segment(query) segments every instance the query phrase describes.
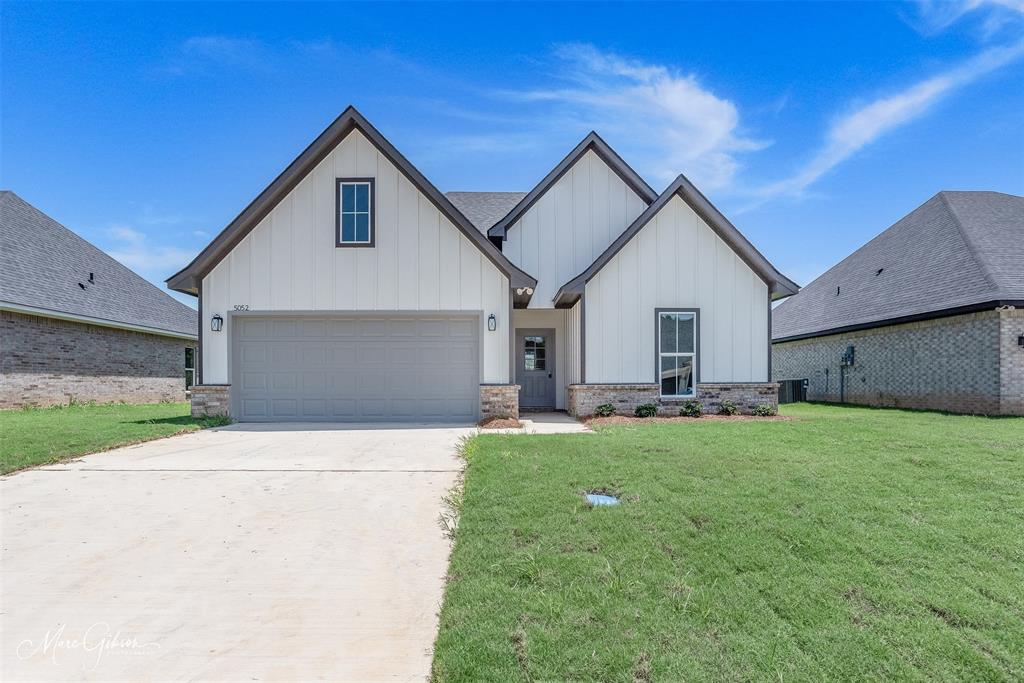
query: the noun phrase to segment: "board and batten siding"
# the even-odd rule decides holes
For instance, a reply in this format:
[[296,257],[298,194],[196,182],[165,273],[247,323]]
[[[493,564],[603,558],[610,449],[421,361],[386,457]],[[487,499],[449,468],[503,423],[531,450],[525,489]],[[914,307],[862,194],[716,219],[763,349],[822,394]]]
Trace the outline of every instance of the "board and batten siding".
[[[250,311],[481,311],[482,383],[507,383],[509,379],[509,332],[485,332],[486,317],[493,312],[500,321],[507,318],[511,294],[507,277],[471,242],[358,130],[354,130],[319,164],[202,280],[203,338],[203,382],[208,384],[229,383],[228,352],[230,333],[227,323],[221,333],[210,332],[210,318],[218,313],[228,321],[234,306],[247,306]],[[371,248],[336,248],[336,181],[337,177],[375,177],[375,246]]]
[[655,383],[655,308],[700,308],[699,381],[704,382],[763,382],[768,380],[768,288],[764,281],[679,197],[675,197],[588,282],[585,289],[586,383]]
[[509,230],[501,251],[518,267],[537,278],[538,283],[528,308],[554,308],[553,297],[561,286],[585,270],[623,231],[648,206],[594,151],[587,151]]

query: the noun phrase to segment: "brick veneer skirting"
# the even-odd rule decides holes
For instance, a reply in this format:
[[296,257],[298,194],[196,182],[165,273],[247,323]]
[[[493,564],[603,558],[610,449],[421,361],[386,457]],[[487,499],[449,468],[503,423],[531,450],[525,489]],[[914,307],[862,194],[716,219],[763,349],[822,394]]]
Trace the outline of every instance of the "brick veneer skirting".
[[750,413],[758,405],[766,404],[777,410],[778,384],[773,382],[761,383],[698,383],[695,399],[660,399],[660,387],[656,384],[575,384],[569,386],[568,409],[569,414],[578,417],[592,416],[597,407],[604,404],[611,404],[619,415],[632,415],[637,406],[652,403],[657,404],[660,416],[678,415],[680,407],[688,400],[699,401],[707,413],[717,413],[723,400],[730,400],[744,413]]
[[496,417],[508,417],[518,419],[519,415],[519,385],[493,385],[481,384],[480,389],[480,397],[481,419],[484,420]]
[[191,413],[193,417],[218,416],[230,416],[230,385],[194,385],[191,391]]
[[[1017,337],[1024,332],[1024,309],[994,310],[988,311],[953,316],[774,344],[773,349],[773,374],[776,379],[808,379],[808,399],[882,406],[941,410],[964,413],[1024,415],[1024,348],[1017,346]],[[840,360],[848,345],[855,346],[855,364],[841,369]]]
[[75,402],[109,402],[144,403],[185,400],[184,364],[186,347],[196,345],[188,340],[4,311],[0,315],[0,408],[59,405]]

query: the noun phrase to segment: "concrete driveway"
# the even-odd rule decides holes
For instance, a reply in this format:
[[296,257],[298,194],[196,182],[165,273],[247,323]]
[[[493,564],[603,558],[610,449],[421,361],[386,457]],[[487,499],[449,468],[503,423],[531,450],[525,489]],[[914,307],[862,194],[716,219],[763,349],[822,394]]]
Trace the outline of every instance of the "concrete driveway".
[[0,681],[422,681],[428,675],[450,545],[438,523],[443,497],[456,481],[461,464],[454,455],[458,438],[474,431],[468,427],[388,427],[236,425],[92,455],[68,464],[26,471],[1,479],[0,632],[3,648]]

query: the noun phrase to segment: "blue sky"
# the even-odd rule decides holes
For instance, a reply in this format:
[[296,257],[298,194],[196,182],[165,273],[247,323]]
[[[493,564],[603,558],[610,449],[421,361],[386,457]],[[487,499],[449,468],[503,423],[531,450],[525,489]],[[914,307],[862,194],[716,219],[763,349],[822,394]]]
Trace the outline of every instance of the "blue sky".
[[312,4],[2,4],[0,183],[162,286],[162,280],[183,266],[348,104],[354,104],[442,190],[528,190],[590,130],[595,129],[660,192],[679,171],[688,175],[781,270],[803,285],[941,189],[987,189],[1024,195],[1024,0],[954,2],[778,4]]

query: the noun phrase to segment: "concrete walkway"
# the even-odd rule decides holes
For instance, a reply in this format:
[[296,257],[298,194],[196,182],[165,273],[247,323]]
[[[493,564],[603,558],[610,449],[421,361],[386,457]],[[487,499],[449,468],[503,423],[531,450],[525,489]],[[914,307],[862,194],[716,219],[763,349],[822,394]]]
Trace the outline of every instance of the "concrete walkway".
[[454,453],[458,438],[476,431],[471,427],[326,427],[306,425],[236,425],[92,455],[70,463],[22,472],[0,479],[2,505],[0,567],[0,681],[423,681],[428,674],[450,545],[439,525],[443,495],[455,484],[461,465]]
[[522,412],[519,419],[523,426],[516,429],[507,429],[485,430],[485,433],[546,434],[593,433],[588,427],[574,418],[563,412]]

